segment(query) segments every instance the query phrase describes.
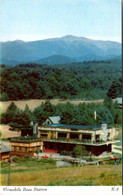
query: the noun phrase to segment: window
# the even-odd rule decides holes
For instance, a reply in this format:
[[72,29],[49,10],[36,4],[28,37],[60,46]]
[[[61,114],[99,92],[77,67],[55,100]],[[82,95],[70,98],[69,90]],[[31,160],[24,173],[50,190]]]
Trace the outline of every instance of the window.
[[22,151],[22,147],[20,147],[20,151]]
[[17,147],[15,145],[14,150],[17,151]]
[[37,146],[37,150],[39,153],[40,149],[40,146]]

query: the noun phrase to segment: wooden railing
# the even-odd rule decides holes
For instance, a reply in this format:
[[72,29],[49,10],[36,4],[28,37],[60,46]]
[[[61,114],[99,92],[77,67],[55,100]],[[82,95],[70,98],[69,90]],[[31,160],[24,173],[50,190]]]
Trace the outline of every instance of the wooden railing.
[[51,139],[46,138],[42,138],[43,141],[50,141],[51,143],[51,141],[55,142],[68,143],[76,143],[80,144],[93,145],[91,144],[95,145],[99,145],[104,144],[110,143],[109,144],[113,142],[120,141],[116,139],[117,140],[105,141],[99,140],[93,141],[85,139],[79,139],[75,138],[77,139],[62,138],[49,138]]

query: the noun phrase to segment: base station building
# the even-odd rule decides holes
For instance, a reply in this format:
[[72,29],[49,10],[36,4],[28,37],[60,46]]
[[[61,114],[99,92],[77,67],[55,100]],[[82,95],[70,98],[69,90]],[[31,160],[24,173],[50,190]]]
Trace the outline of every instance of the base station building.
[[113,128],[107,128],[107,124],[102,124],[101,127],[97,127],[87,126],[75,125],[51,124],[49,125],[45,125],[38,127],[38,135],[41,139],[42,137],[43,144],[42,148],[43,152],[54,152],[59,153],[64,150],[68,151],[72,151],[75,146],[77,145],[81,145],[85,146],[86,150],[89,152],[91,151],[93,156],[97,156],[103,153],[111,153],[112,149],[112,144],[117,142],[119,141],[114,139],[115,135],[115,129]]
[[25,154],[37,151],[41,152],[54,153],[60,153],[63,151],[67,151],[69,152],[73,150],[73,149],[76,145],[80,145],[85,146],[85,147],[88,152],[92,151],[91,152],[93,156],[97,156],[103,154],[103,153],[107,154],[112,152],[112,144],[113,144],[120,141],[115,139],[115,128],[107,128],[107,124],[102,124],[101,127],[88,126],[76,125],[53,124],[47,124],[40,126],[36,126],[35,133],[37,130],[37,139],[22,138],[12,139],[11,140],[12,149],[15,154]]

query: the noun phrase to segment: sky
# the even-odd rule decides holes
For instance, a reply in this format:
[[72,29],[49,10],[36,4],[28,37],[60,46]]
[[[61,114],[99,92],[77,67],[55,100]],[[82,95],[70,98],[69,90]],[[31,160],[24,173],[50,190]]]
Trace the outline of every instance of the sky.
[[109,40],[121,42],[121,0],[0,0],[0,41],[6,41],[17,40],[17,39],[25,41],[30,41],[56,37],[61,37],[67,35],[71,35],[81,37],[85,37],[93,39],[102,40]]

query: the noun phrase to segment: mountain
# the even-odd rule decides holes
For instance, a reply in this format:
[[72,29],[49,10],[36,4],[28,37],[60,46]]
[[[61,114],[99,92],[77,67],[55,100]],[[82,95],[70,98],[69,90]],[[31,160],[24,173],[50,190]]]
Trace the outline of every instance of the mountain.
[[19,64],[19,62],[17,61],[11,60],[7,59],[9,60],[5,59],[1,59],[0,62],[0,64],[3,64],[10,65],[10,66]]
[[117,42],[107,41],[94,40],[82,37],[77,37],[70,35],[69,35],[59,38],[48,39],[36,41],[26,42],[19,40],[14,41],[2,42],[0,43],[1,47],[1,63],[4,61],[9,62],[9,63],[13,61],[19,63],[33,62],[48,63],[50,64],[55,63],[55,64],[60,63],[66,63],[75,61],[96,60],[106,59],[117,58],[117,56],[121,56],[121,44]]
[[46,58],[42,58],[38,60],[34,61],[34,63],[41,64],[49,64],[47,65],[55,64],[59,64],[70,63],[78,61],[77,59],[72,58],[65,56],[58,55],[54,55]]

